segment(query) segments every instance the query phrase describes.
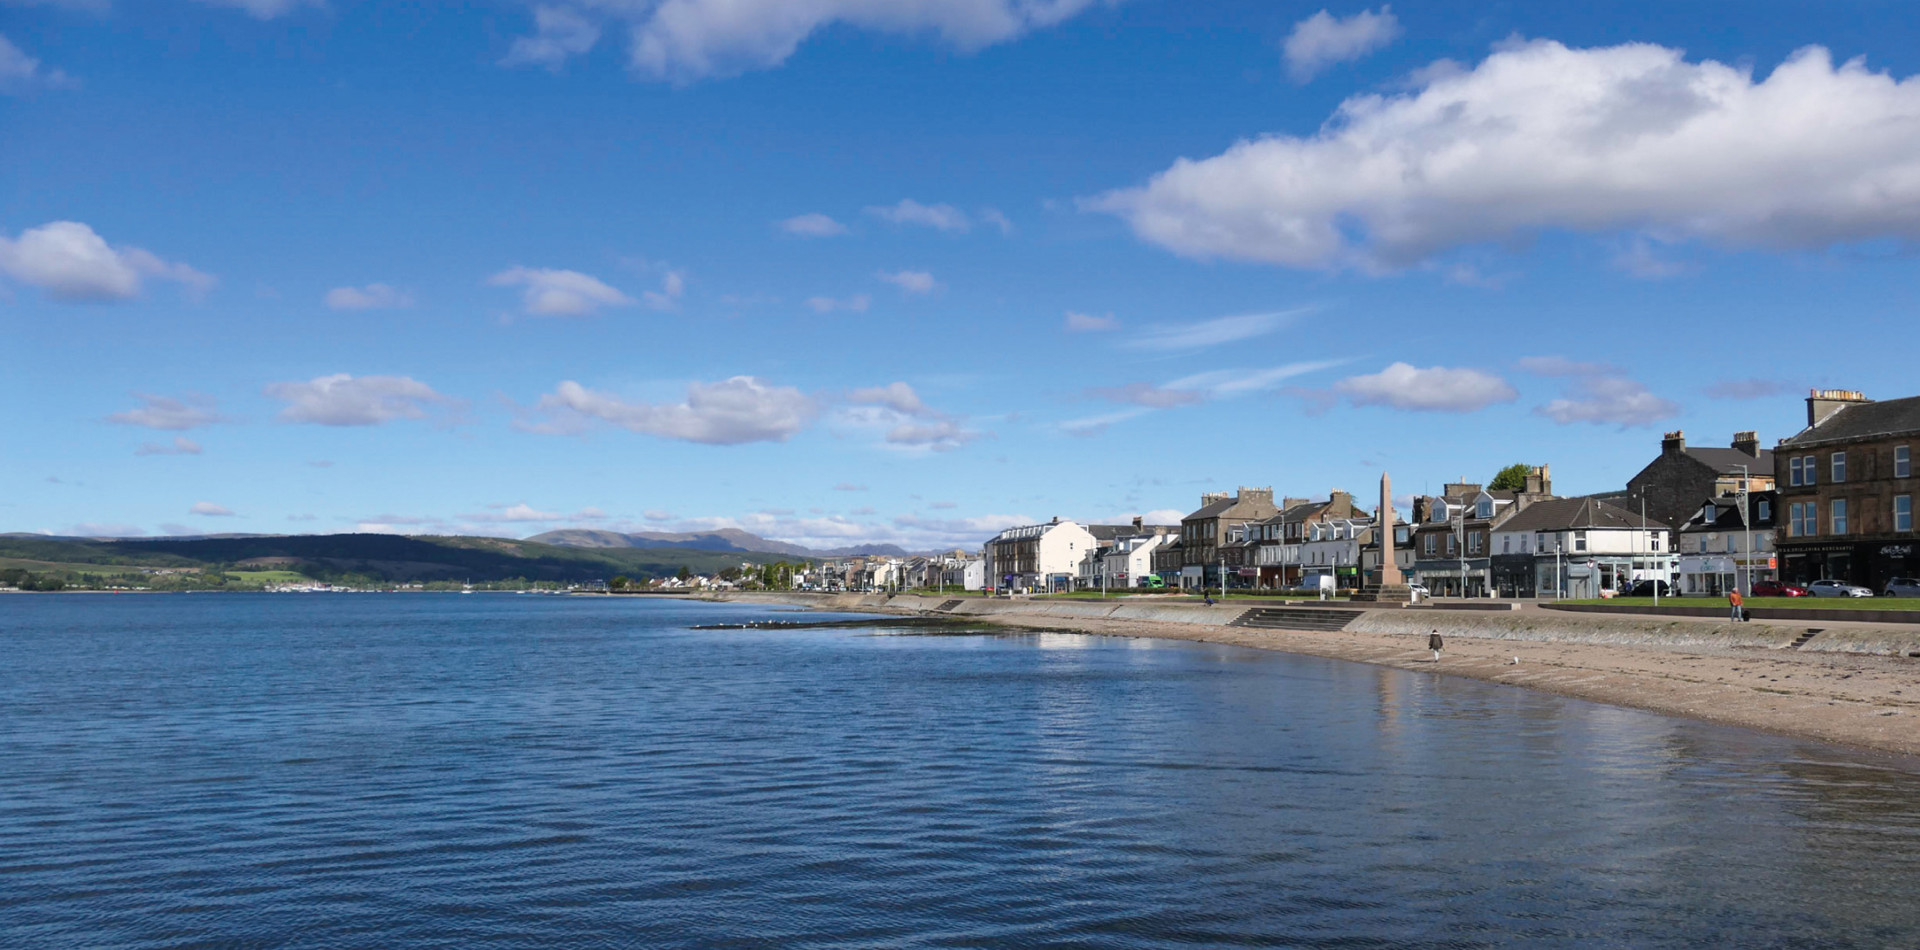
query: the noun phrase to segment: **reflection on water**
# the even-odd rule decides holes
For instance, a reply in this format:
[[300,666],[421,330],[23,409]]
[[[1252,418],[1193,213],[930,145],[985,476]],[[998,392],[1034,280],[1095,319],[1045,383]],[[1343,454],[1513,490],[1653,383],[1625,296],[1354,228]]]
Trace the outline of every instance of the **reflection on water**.
[[0,602],[0,947],[309,947],[1101,945],[1476,946],[1920,946],[1920,784],[1910,763],[1460,679],[1205,645],[1044,633],[996,636],[871,636],[888,630],[688,631],[690,623],[745,621],[775,613],[757,607],[592,599],[479,597],[30,597]]

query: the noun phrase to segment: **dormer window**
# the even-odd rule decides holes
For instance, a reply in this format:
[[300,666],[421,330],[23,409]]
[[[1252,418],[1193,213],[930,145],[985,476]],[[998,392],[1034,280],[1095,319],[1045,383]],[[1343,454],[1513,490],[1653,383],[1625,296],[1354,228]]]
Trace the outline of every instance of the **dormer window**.
[[1480,520],[1489,520],[1493,517],[1494,509],[1494,503],[1490,497],[1483,495],[1477,499],[1475,509],[1475,517]]

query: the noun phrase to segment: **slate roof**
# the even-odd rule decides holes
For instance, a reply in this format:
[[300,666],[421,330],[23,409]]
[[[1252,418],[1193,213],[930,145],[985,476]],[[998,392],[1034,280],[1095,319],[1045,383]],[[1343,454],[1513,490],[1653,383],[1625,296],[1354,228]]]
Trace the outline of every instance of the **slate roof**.
[[1220,516],[1235,506],[1238,501],[1234,498],[1230,497],[1226,499],[1208,504],[1185,516],[1182,520],[1186,521],[1212,518]]
[[1751,473],[1773,473],[1774,467],[1772,450],[1760,449],[1756,458],[1739,449],[1707,447],[1687,447],[1685,453],[1713,469],[1716,474],[1734,474],[1743,466]]
[[1111,541],[1140,534],[1151,534],[1145,527],[1136,529],[1131,523],[1124,525],[1088,525],[1084,526],[1097,540]]
[[1808,428],[1782,442],[1781,447],[1798,447],[1844,440],[1920,432],[1920,396],[1899,399],[1846,405],[1818,426]]
[[[1703,521],[1700,511],[1696,511],[1683,528],[1683,532],[1698,532],[1736,530],[1745,527],[1737,496],[1724,496],[1713,500],[1717,517],[1710,523]],[[1774,523],[1774,518],[1762,518],[1758,516],[1757,503],[1763,500],[1769,502],[1769,508],[1773,509],[1777,504],[1775,492],[1754,492],[1749,499],[1749,504],[1755,507],[1754,528],[1758,530],[1771,530]]]
[[[1536,501],[1499,526],[1498,532],[1534,532],[1579,529],[1639,529],[1643,523],[1640,514],[1588,497]],[[1665,527],[1660,521],[1649,518],[1644,522],[1649,529]]]

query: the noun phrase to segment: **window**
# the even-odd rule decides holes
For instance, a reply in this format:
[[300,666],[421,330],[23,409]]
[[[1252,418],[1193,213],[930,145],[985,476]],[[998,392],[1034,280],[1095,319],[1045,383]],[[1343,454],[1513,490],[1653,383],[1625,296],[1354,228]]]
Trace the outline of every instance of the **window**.
[[1475,517],[1481,520],[1490,520],[1493,516],[1493,504],[1491,500],[1482,498],[1477,503]]
[[1772,519],[1770,501],[1764,500],[1757,501],[1756,512],[1756,520],[1761,521],[1767,521]]
[[1812,502],[1790,504],[1789,509],[1790,515],[1789,536],[1798,537],[1809,537],[1817,535],[1818,515],[1817,504]]
[[1736,541],[1738,537],[1730,532],[1726,539],[1726,553],[1732,554],[1738,553]]
[[1446,552],[1450,555],[1456,553],[1458,546],[1458,538],[1450,533],[1447,538]]
[[1905,478],[1910,477],[1910,447],[1903,445],[1894,448],[1894,478]]
[[1709,538],[1703,535],[1698,540],[1698,551],[1702,554],[1708,553],[1709,545]]
[[1587,533],[1584,531],[1576,531],[1574,534],[1574,550],[1578,552],[1583,552],[1587,550]]
[[1469,534],[1468,539],[1469,549],[1470,553],[1478,554],[1482,551],[1484,536],[1477,532]]
[[1428,555],[1432,555],[1436,553],[1436,535],[1432,534],[1428,534],[1423,538],[1424,553]]
[[1663,543],[1663,536],[1658,534],[1652,534],[1650,540],[1650,549],[1655,552],[1661,551]]
[[1803,484],[1807,486],[1812,486],[1817,484],[1817,471],[1816,458],[1813,456],[1806,456],[1802,458],[1804,473],[1804,479]]
[[1843,499],[1834,499],[1831,503],[1831,533],[1837,535],[1845,535],[1848,531],[1847,501]]
[[1834,452],[1831,457],[1832,482],[1839,483],[1846,481],[1847,457],[1846,452]]
[[1906,532],[1912,531],[1912,495],[1900,495],[1893,498],[1893,525],[1895,531]]
[[1794,457],[1790,459],[1790,469],[1789,486],[1796,487],[1803,485],[1803,463],[1799,457]]

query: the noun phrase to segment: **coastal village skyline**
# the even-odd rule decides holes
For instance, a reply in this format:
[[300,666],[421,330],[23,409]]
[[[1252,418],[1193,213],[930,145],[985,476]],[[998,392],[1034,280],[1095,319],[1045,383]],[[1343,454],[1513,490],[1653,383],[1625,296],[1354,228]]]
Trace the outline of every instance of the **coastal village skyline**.
[[[1797,400],[1810,388],[1845,388],[1892,400],[1912,393],[1903,332],[1910,321],[1920,61],[1913,25],[1870,2],[1809,15],[1798,4],[1757,4],[1735,22],[1710,9],[1627,3],[1602,12],[1435,3],[1359,6],[915,0],[886,18],[833,2],[781,23],[668,18],[644,4],[408,8],[269,1],[135,3],[0,4],[0,117],[10,140],[0,211],[0,315],[15,419],[0,457],[0,530],[89,537],[364,532],[525,537],[566,529],[699,533],[735,529],[824,551],[874,543],[916,552],[975,546],[1004,527],[1049,519],[1176,524],[1199,492],[1255,483],[1289,494],[1356,491],[1392,471],[1404,499],[1519,462],[1552,465],[1561,496],[1617,490],[1674,429],[1716,442],[1755,429],[1766,446],[1799,430]],[[1846,328],[1848,342],[1778,348],[1814,326]],[[1822,135],[1784,134],[1805,103],[1820,103]]]

